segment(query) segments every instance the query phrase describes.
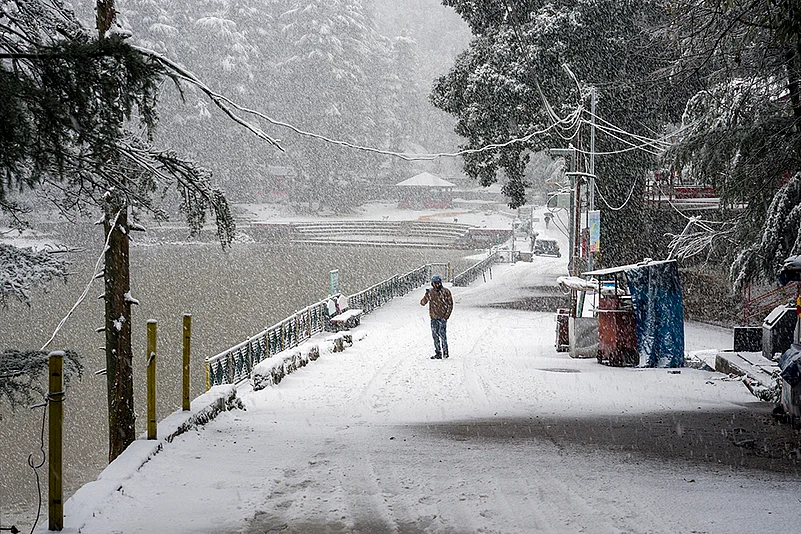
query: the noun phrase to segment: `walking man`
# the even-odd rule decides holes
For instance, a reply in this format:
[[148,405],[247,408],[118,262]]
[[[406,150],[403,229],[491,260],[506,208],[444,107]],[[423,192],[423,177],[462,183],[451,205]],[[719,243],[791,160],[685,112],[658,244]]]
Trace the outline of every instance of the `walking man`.
[[431,328],[435,349],[435,353],[432,359],[443,359],[448,358],[448,348],[446,331],[447,321],[451,314],[453,307],[453,302],[451,293],[447,288],[443,287],[441,277],[435,274],[432,278],[432,288],[426,289],[426,293],[420,303],[422,306],[429,305],[429,312],[431,323]]

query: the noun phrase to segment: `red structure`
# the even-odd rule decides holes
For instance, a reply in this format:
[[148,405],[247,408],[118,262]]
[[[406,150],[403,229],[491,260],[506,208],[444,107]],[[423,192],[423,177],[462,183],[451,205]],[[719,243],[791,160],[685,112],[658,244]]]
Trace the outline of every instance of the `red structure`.
[[635,366],[639,364],[639,357],[636,333],[636,320],[633,307],[625,299],[615,295],[602,295],[599,300],[598,314],[599,320],[599,345],[598,362],[616,366]]
[[284,201],[289,199],[294,182],[296,178],[296,172],[293,167],[277,166],[268,166],[264,193],[267,200],[272,201]]
[[673,170],[661,170],[653,173],[646,186],[646,198],[652,202],[667,202],[679,200],[704,199],[715,199],[719,196],[716,190],[711,186],[697,183],[693,179],[689,179],[683,176],[680,172]]
[[583,275],[597,277],[600,292],[597,309],[598,323],[599,347],[597,358],[600,363],[616,366],[637,366],[639,362],[639,354],[636,330],[636,318],[631,296],[628,292],[625,270],[628,266],[623,266],[587,272]]
[[456,188],[455,184],[449,182],[437,176],[427,172],[423,172],[397,184],[399,195],[398,207],[410,209],[433,208],[452,208],[452,191]]

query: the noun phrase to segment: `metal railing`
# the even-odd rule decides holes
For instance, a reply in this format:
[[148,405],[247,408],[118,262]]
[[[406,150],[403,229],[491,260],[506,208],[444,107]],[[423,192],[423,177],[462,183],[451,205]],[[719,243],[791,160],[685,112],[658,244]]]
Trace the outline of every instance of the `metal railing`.
[[492,274],[491,269],[492,265],[498,261],[499,253],[497,249],[493,248],[487,258],[483,259],[453,278],[453,285],[459,287],[467,286],[480,276],[484,276],[484,280],[486,283],[486,273],[488,270],[491,280]]
[[743,315],[742,320],[743,324],[756,317],[766,314],[778,305],[792,303],[801,290],[799,284],[788,284],[755,296],[751,297],[750,287],[746,287],[743,300]]
[[[237,345],[205,360],[207,390],[216,385],[237,383],[250,377],[252,370],[256,364],[281,352],[295,347],[317,334],[324,331],[328,317],[327,308],[329,297],[298,312]],[[349,308],[360,308],[365,315],[385,304],[395,297],[402,296],[428,282],[434,273],[444,273],[446,280],[450,270],[450,265],[445,263],[434,263],[424,265],[403,275],[396,275],[348,297]]]

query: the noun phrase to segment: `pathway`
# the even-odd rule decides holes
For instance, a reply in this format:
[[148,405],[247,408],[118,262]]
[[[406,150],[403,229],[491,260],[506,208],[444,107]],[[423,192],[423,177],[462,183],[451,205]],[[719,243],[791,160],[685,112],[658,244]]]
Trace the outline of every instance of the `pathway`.
[[[603,367],[594,360],[576,360],[554,350],[554,315],[487,306],[522,294],[549,269],[548,258],[538,263],[496,266],[492,281],[453,290],[456,305],[449,326],[451,360],[429,360],[432,349],[426,311],[419,306],[420,289],[366,316],[358,332],[365,337],[342,353],[326,355],[264,391],[239,391],[247,410],[226,412],[202,428],[178,437],[132,476],[108,502],[95,503],[96,513],[80,531],[85,534],[114,532],[253,533],[404,532],[594,533],[645,532],[795,532],[801,516],[797,500],[801,480],[793,463],[735,444],[747,432],[760,431],[774,439],[790,436],[788,429],[770,425],[769,406],[754,399],[740,383],[721,379],[723,375],[690,369],[671,375],[664,369],[627,369]],[[701,347],[710,332],[688,324],[688,350]]]

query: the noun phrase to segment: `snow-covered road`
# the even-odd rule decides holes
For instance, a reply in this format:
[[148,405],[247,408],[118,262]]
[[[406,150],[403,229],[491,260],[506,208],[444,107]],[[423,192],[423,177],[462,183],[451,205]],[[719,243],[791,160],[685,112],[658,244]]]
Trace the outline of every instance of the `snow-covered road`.
[[[602,366],[594,360],[577,360],[554,350],[554,315],[485,306],[521,294],[547,265],[540,263],[496,266],[492,281],[454,290],[455,310],[449,324],[450,360],[429,360],[433,351],[426,310],[419,305],[422,289],[394,301],[365,318],[355,337],[364,337],[342,353],[326,355],[288,376],[277,386],[256,392],[240,390],[247,410],[226,412],[201,429],[180,436],[133,475],[107,503],[94,503],[95,513],[81,533],[386,532],[610,533],[681,532],[797,532],[801,516],[798,474],[768,468],[756,469],[715,448],[702,427],[765,411],[767,406],[755,400],[739,382],[722,380],[719,374],[690,369],[674,375],[663,369],[625,369]],[[688,350],[709,342],[709,330],[688,325]]]

